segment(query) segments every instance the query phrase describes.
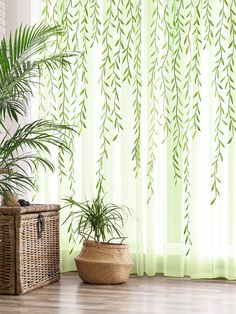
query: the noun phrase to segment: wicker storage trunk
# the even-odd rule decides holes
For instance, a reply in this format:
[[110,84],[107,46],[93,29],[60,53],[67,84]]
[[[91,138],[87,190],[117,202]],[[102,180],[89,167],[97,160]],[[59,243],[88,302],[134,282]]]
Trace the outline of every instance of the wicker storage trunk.
[[59,205],[33,205],[26,207],[0,207],[0,294],[22,294],[49,284],[60,279],[59,255]]

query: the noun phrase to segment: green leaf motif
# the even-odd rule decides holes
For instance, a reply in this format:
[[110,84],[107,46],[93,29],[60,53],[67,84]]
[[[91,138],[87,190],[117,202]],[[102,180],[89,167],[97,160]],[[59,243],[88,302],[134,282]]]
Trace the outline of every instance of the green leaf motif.
[[133,101],[134,117],[134,128],[135,138],[133,147],[132,152],[132,159],[134,162],[134,171],[137,178],[140,168],[140,139],[141,133],[140,135],[141,129],[140,131],[141,125],[141,88],[142,84],[141,67],[141,47],[142,43],[141,36],[141,23],[142,19],[141,12],[142,1],[140,0],[136,2],[135,11],[135,17],[134,34],[135,32],[134,55],[133,59],[134,67],[134,74],[132,86]]
[[[62,66],[55,71],[45,72],[41,80],[39,112],[40,117],[50,115],[54,121],[58,121],[62,124],[74,124],[78,126],[82,135],[87,123],[91,70],[89,61],[91,55],[98,55],[100,76],[99,82],[101,102],[96,104],[100,113],[100,126],[99,130],[100,150],[97,158],[96,185],[98,191],[104,192],[105,166],[110,154],[110,147],[123,134],[122,130],[125,126],[123,113],[126,106],[132,107],[133,130],[130,136],[133,140],[130,158],[133,163],[134,177],[139,175],[142,162],[141,145],[141,121],[147,112],[148,121],[147,130],[147,202],[152,206],[150,202],[158,192],[155,181],[159,148],[158,143],[163,142],[171,151],[170,166],[173,172],[173,182],[183,189],[183,215],[186,223],[183,230],[186,249],[188,253],[191,245],[191,145],[195,141],[203,126],[202,111],[203,106],[211,106],[214,117],[213,144],[214,144],[211,175],[212,206],[219,199],[221,183],[221,166],[224,161],[224,151],[226,144],[233,143],[236,129],[235,103],[236,95],[235,79],[236,49],[236,0],[178,0],[174,1],[156,0],[72,0],[66,1],[42,0],[42,21],[47,25],[55,22],[62,24],[64,32],[56,44],[42,47],[42,55],[49,51],[55,54],[67,50],[80,52],[79,57],[74,58],[70,68]],[[208,53],[213,63],[211,74],[214,95],[212,103],[202,103],[202,72],[204,53]],[[75,161],[72,155],[68,165],[66,165],[63,151],[59,149],[60,178],[69,173],[70,186],[73,192],[75,171],[74,167]],[[69,138],[64,138],[72,151],[77,150],[74,135],[70,134]],[[129,96],[124,101],[124,94]]]

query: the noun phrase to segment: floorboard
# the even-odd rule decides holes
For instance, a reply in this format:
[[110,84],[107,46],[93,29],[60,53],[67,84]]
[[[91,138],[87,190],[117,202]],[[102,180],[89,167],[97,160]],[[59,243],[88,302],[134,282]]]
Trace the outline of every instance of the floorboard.
[[202,281],[197,281],[186,279],[177,279],[162,277],[131,277],[126,284],[110,286],[97,286],[82,283],[75,272],[62,275],[61,281],[31,292],[22,296],[6,296],[0,295],[0,314],[83,314],[110,313],[114,314],[121,313],[140,313],[156,314],[211,313],[213,314],[236,313],[236,282],[231,282],[222,280]]

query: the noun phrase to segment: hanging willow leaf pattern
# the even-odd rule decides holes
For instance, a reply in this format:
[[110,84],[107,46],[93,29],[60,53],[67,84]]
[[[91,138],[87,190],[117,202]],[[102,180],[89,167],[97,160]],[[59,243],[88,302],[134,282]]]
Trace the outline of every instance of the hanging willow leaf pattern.
[[129,0],[125,0],[124,5],[126,12],[126,22],[125,20],[126,29],[125,27],[126,33],[126,42],[125,40],[123,44],[124,44],[123,55],[122,63],[124,67],[123,78],[122,83],[127,81],[129,85],[130,83],[131,85],[132,73],[131,63],[132,59],[132,47],[134,43],[133,37],[134,39],[135,23],[134,6],[133,2]]
[[215,41],[214,45],[215,47],[215,62],[213,70],[214,76],[215,97],[218,101],[218,107],[217,105],[216,115],[214,135],[214,141],[215,145],[214,158],[212,165],[212,191],[214,192],[214,196],[211,203],[212,204],[216,201],[216,197],[220,195],[219,185],[221,181],[219,175],[220,162],[223,162],[223,151],[225,146],[224,139],[224,124],[226,124],[225,118],[226,106],[226,102],[224,93],[224,89],[223,85],[226,78],[226,69],[225,65],[226,51],[224,47],[227,45],[226,40],[224,33],[226,14],[225,12],[227,4],[227,1],[223,0],[220,3],[220,7],[218,15],[218,22],[216,25],[214,37]]
[[[59,90],[58,99],[59,100],[58,109],[55,115],[56,119],[60,121],[62,124],[69,125],[71,124],[70,114],[71,110],[71,106],[68,106],[70,97],[72,91],[70,88],[70,76],[69,69],[65,69],[62,67],[58,74],[58,92]],[[61,51],[70,51],[72,50],[69,31],[72,29],[72,23],[73,23],[71,15],[72,5],[73,5],[72,0],[70,0],[67,5],[63,2],[55,3],[54,10],[54,19],[61,21],[62,24],[66,31],[58,43],[57,49]],[[67,169],[65,162],[65,155],[63,150],[59,149],[58,153],[59,173],[60,183],[66,175]],[[75,163],[73,158],[74,154],[71,154],[69,162],[68,169],[71,174],[69,178],[69,186],[72,194],[74,195],[75,191],[75,176],[74,167]],[[70,139],[66,135],[62,135],[63,141],[67,142],[70,148],[74,153],[74,140],[73,142],[74,135],[70,133]]]
[[100,11],[100,6],[99,2],[101,2],[96,0],[91,0],[90,6],[91,4],[91,16],[90,14],[92,30],[91,41],[91,47],[93,47],[94,43],[98,43],[99,42],[99,38],[101,35],[101,22],[99,13]]
[[[89,14],[93,14],[89,12],[91,8],[88,0],[85,1],[80,1],[80,7],[78,8],[81,13],[79,29],[80,35],[80,39],[81,43],[79,47],[81,47],[81,54],[80,61],[78,65],[78,67],[81,71],[81,76],[79,81],[81,82],[82,87],[80,90],[80,101],[79,106],[80,110],[78,116],[78,118],[80,122],[80,133],[82,132],[83,128],[86,128],[86,120],[87,100],[88,96],[87,89],[88,81],[87,76],[88,70],[87,66],[88,62],[87,57],[88,57],[89,37],[89,23],[88,25],[89,18]],[[96,38],[96,33],[97,31],[95,27],[95,31],[94,31],[92,36],[95,36],[95,40]],[[97,7],[96,10],[98,9]]]
[[[47,24],[60,22],[65,28],[65,35],[58,42],[55,52],[59,50],[80,51],[81,55],[72,62],[70,72],[64,69],[45,78],[41,83],[40,96],[40,115],[52,114],[53,119],[66,124],[74,124],[79,126],[81,136],[86,126],[87,110],[89,99],[89,55],[91,51],[100,51],[100,76],[99,83],[102,100],[98,105],[101,114],[99,132],[100,148],[97,160],[97,189],[104,192],[105,173],[104,168],[114,141],[121,136],[124,127],[123,118],[123,107],[132,105],[133,115],[133,133],[130,137],[134,139],[130,154],[134,167],[134,175],[138,177],[142,164],[141,144],[142,140],[141,121],[144,113],[142,109],[146,101],[141,89],[148,89],[147,113],[148,117],[147,139],[147,203],[159,192],[154,183],[154,171],[157,160],[159,137],[157,130],[164,134],[163,145],[167,145],[172,153],[171,159],[174,183],[182,186],[184,198],[182,211],[186,224],[183,230],[187,251],[191,244],[191,145],[201,131],[201,93],[202,85],[201,70],[202,54],[207,51],[213,61],[212,72],[212,89],[214,93],[214,102],[203,106],[211,106],[215,117],[213,134],[214,146],[211,177],[212,181],[212,204],[214,204],[220,194],[221,172],[225,146],[233,142],[236,129],[235,102],[236,92],[235,66],[236,58],[236,0],[178,0],[174,1],[160,0],[72,0],[66,1],[42,0],[42,21]],[[63,151],[59,151],[60,179],[69,172],[70,188],[74,189],[74,160],[72,156],[66,169]],[[131,92],[125,104],[121,102],[123,90]],[[70,143],[71,149],[75,149],[76,141],[71,133]],[[143,76],[147,73],[148,86],[144,86]],[[149,20],[144,19],[148,12]],[[142,72],[147,65],[147,71]]]
[[[56,80],[54,80],[54,74],[50,72],[50,76],[48,73],[41,77],[41,80],[39,86],[39,96],[40,101],[38,110],[41,117],[50,114],[50,108],[44,104],[48,102],[48,100],[47,96],[49,93],[50,97],[54,97],[54,93],[53,88],[54,84],[54,81],[56,85]],[[53,7],[51,2],[46,0],[42,0],[42,5],[43,7],[41,15],[42,22],[45,24],[51,24],[54,22],[53,19]],[[45,56],[45,54],[48,50],[54,48],[52,47],[48,47],[44,46],[44,49],[41,56]],[[53,100],[48,103],[53,104]]]
[[171,36],[172,26],[170,18],[171,17],[170,10],[168,1],[165,3],[161,1],[159,3],[159,8],[163,8],[163,15],[161,21],[162,21],[163,33],[162,55],[160,58],[160,66],[159,70],[161,73],[161,80],[160,89],[162,90],[163,102],[163,106],[164,130],[166,134],[165,140],[171,132],[172,128],[172,124],[170,104],[170,99],[169,95],[171,91],[169,74],[171,61],[170,59],[171,49]]
[[141,36],[141,25],[142,27],[141,20],[142,20],[141,11],[142,2],[143,1],[139,0],[136,5],[135,10],[135,20],[134,31],[135,35],[134,46],[134,56],[133,60],[134,66],[134,74],[132,86],[134,91],[132,92],[134,100],[133,102],[134,114],[134,137],[135,137],[133,150],[132,151],[132,159],[135,163],[134,170],[136,177],[138,176],[140,168],[140,149],[141,115],[141,98],[142,94],[141,90],[142,86],[141,65],[141,43],[142,45]]
[[113,0],[107,0],[105,10],[106,10],[105,19],[103,25],[102,43],[103,47],[102,55],[101,74],[100,78],[101,88],[101,92],[104,100],[102,108],[101,122],[100,127],[100,138],[101,142],[100,149],[100,155],[97,163],[98,167],[97,173],[98,179],[96,187],[100,192],[104,192],[104,188],[103,185],[105,178],[103,171],[104,171],[104,165],[105,161],[108,157],[108,148],[110,144],[109,132],[109,122],[113,122],[111,115],[111,98],[110,94],[111,90],[111,74],[110,70],[112,63],[112,28],[112,23],[114,19],[113,6]]
[[192,56],[191,37],[193,12],[193,4],[191,0],[185,2],[183,10],[182,19],[182,28],[184,29],[182,41],[182,45],[183,49],[182,54],[182,59],[185,60],[184,73],[184,77],[182,80],[183,86],[182,90],[183,94],[184,115],[183,120],[183,172],[184,194],[185,216],[186,226],[184,231],[185,239],[185,245],[189,245],[186,254],[190,253],[189,252],[191,243],[190,226],[190,207],[191,203],[190,182],[190,163],[189,159],[190,155],[190,145],[189,141],[190,137],[190,111],[191,107],[189,105],[191,102],[191,90],[190,90],[192,79]]
[[226,118],[229,119],[227,123],[229,128],[229,137],[228,144],[231,143],[234,137],[235,132],[236,128],[236,121],[234,105],[235,93],[235,74],[234,70],[235,64],[236,37],[236,2],[235,0],[231,0],[228,5],[229,5],[229,15],[227,19],[227,23],[229,31],[229,38],[230,38],[228,46],[229,51],[226,69],[227,74],[227,78],[226,87],[228,97],[227,112]]
[[172,103],[173,129],[173,157],[174,179],[176,185],[179,178],[180,180],[181,178],[180,160],[179,158],[181,149],[183,144],[181,139],[183,130],[183,103],[181,83],[182,83],[181,58],[182,45],[182,37],[184,36],[183,19],[182,11],[183,7],[183,0],[180,0],[173,3],[172,8],[172,12],[174,12],[173,25],[173,45],[171,65],[171,69],[173,76],[171,80]]
[[203,36],[204,48],[205,49],[207,45],[212,43],[213,37],[214,24],[213,17],[213,13],[214,1],[210,0],[202,0],[203,19],[204,23],[205,33]]
[[[38,107],[37,118],[43,118],[47,117],[51,115],[52,120],[54,120],[53,107],[55,100],[55,87],[57,84],[57,80],[55,80],[55,75],[52,70],[48,73],[46,68],[41,68],[41,75],[39,79],[39,86],[38,90],[39,102]],[[46,0],[42,0],[41,20],[44,24],[48,25],[53,24],[53,11],[54,7],[51,1]],[[39,175],[36,169],[33,173],[34,177],[34,181],[35,191],[39,191]],[[50,49],[55,49],[52,45],[46,46],[44,44],[44,48],[42,50],[41,57],[45,57]],[[34,199],[37,197],[35,193],[32,198]],[[48,95],[51,97],[48,99]],[[37,153],[40,155],[40,152]]]
[[160,17],[159,5],[158,1],[153,0],[154,7],[152,15],[152,19],[150,29],[150,45],[151,63],[149,71],[149,79],[148,84],[150,87],[150,96],[152,103],[149,110],[150,121],[149,125],[150,125],[148,141],[148,162],[147,167],[148,187],[148,191],[149,193],[147,201],[148,204],[154,195],[154,178],[153,176],[155,160],[155,152],[157,148],[156,137],[157,139],[157,127],[159,123],[159,114],[158,110],[159,104],[157,93],[159,86],[158,87],[159,77],[158,65],[159,49],[159,45],[160,39],[158,33],[158,25]]
[[192,86],[193,94],[193,110],[190,122],[191,124],[191,129],[193,133],[193,139],[199,130],[201,132],[200,123],[200,108],[201,96],[200,92],[201,84],[200,61],[200,56],[202,43],[201,36],[200,24],[201,16],[200,10],[201,0],[197,1],[199,2],[195,2],[193,9],[193,23],[192,28],[193,42],[193,46],[192,65],[190,71],[192,74],[193,79],[192,80],[193,88]]
[[118,137],[121,130],[123,130],[122,123],[120,103],[120,99],[119,94],[120,96],[121,82],[121,59],[122,51],[124,48],[123,41],[123,36],[125,35],[123,21],[124,16],[123,15],[123,0],[119,0],[117,3],[113,0],[114,8],[116,8],[116,13],[114,17],[114,22],[115,32],[117,36],[117,39],[114,45],[114,59],[112,69],[112,73],[111,82],[113,97],[112,115],[114,116],[113,121],[114,119],[115,135],[113,141]]

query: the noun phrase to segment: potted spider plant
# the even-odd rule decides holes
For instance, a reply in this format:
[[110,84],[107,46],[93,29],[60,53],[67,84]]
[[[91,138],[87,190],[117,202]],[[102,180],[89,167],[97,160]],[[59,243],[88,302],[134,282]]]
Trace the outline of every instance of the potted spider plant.
[[83,241],[83,246],[79,256],[75,258],[75,261],[79,276],[85,282],[93,284],[114,284],[123,283],[127,281],[133,263],[129,255],[128,245],[123,243],[126,238],[123,234],[123,230],[125,219],[130,213],[130,209],[124,206],[120,206],[110,203],[105,203],[104,198],[99,194],[90,201],[78,202],[70,198],[65,199],[66,203],[65,207],[73,208],[68,215],[64,223],[69,222],[68,232],[70,233],[69,241],[75,243]]
[[[21,25],[15,32],[10,34],[9,39],[3,38],[0,42],[0,197],[4,198],[6,195],[15,201],[15,194],[21,193],[26,189],[35,188],[33,179],[25,169],[32,171],[41,165],[46,169],[54,170],[53,164],[50,160],[50,144],[67,152],[71,152],[68,146],[63,139],[66,135],[68,131],[75,131],[72,127],[46,119],[41,119],[25,124],[23,124],[20,118],[27,115],[27,109],[32,95],[33,97],[33,86],[39,83],[39,78],[44,71],[48,71],[49,75],[54,71],[62,67],[66,67],[70,65],[68,58],[75,56],[75,53],[71,54],[66,52],[56,54],[48,53],[41,54],[42,50],[48,45],[52,46],[57,43],[58,37],[62,36],[64,31],[60,26],[56,25],[48,26],[41,24],[38,25],[28,26]],[[11,128],[14,123],[14,129]]]

